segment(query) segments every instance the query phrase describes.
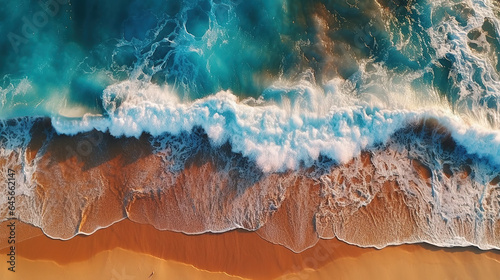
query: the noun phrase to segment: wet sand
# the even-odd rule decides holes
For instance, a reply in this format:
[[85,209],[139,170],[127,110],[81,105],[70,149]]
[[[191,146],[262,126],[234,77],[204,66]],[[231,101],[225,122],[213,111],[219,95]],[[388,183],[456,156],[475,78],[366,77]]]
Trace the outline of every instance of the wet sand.
[[[500,273],[500,254],[496,251],[482,251],[472,248],[462,248],[444,249],[426,245],[405,245],[388,247],[380,250],[349,245],[335,239],[329,240],[320,240],[315,246],[300,253],[295,253],[285,247],[273,244],[259,237],[256,233],[238,230],[217,234],[190,235],[158,230],[149,225],[144,225],[125,220],[100,230],[89,236],[79,235],[67,241],[55,240],[46,237],[39,229],[17,222],[16,236],[17,240],[17,273],[8,272],[6,263],[0,270],[0,279],[43,279],[38,275],[51,275],[52,279],[125,279],[187,279],[239,279],[233,276],[251,279],[330,279],[332,274],[337,279],[493,279]],[[0,238],[5,241],[8,234],[5,221],[1,226]],[[4,241],[1,246],[0,253],[4,256],[8,252]],[[125,277],[112,276],[122,273]]]
[[[26,152],[26,161],[31,163],[34,153],[38,158],[33,175],[33,189],[28,196],[20,196],[17,204],[19,219],[40,226],[50,236],[67,239],[78,233],[91,233],[100,227],[105,227],[125,217],[137,222],[150,224],[159,229],[195,233],[210,231],[222,232],[237,227],[258,231],[259,235],[269,241],[284,245],[298,252],[315,244],[319,236],[323,238],[335,237],[365,246],[380,246],[397,242],[416,242],[427,240],[436,244],[459,237],[472,244],[497,246],[500,232],[500,222],[484,223],[484,235],[475,236],[474,221],[465,214],[447,224],[433,207],[434,199],[429,167],[394,147],[363,153],[345,165],[329,165],[326,170],[312,168],[291,172],[263,174],[254,163],[238,154],[232,153],[229,144],[214,149],[202,132],[195,132],[190,141],[198,144],[188,147],[181,146],[184,140],[170,141],[162,152],[155,153],[147,135],[138,138],[114,138],[108,134],[95,131],[74,136],[55,135],[49,140],[44,140],[43,133],[36,133]],[[442,183],[447,190],[457,189],[456,185],[475,186],[474,176],[469,176],[470,172],[455,172],[466,167],[456,166],[444,172]],[[498,188],[492,187],[485,200],[494,212]],[[470,198],[471,193],[442,190],[442,196],[462,195]],[[452,198],[448,198],[447,211],[455,211]],[[39,126],[50,131],[50,122]],[[321,178],[314,174],[323,172]],[[22,170],[19,165],[13,169]]]
[[[295,171],[263,173],[254,162],[232,151],[229,143],[215,148],[200,128],[177,138],[153,139],[144,134],[139,138],[113,137],[107,133],[94,131],[73,136],[57,135],[47,120],[34,126],[33,137],[24,154],[18,156],[24,161],[0,162],[0,167],[13,169],[22,175],[23,166],[32,165],[33,176],[28,183],[19,178],[19,195],[16,199],[16,214],[19,219],[42,228],[48,236],[67,239],[79,233],[91,234],[100,227],[106,227],[124,218],[151,225],[161,230],[180,231],[188,233],[221,232],[236,228],[256,230],[261,237],[273,243],[284,245],[297,253],[317,243],[319,237],[327,239],[336,237],[361,246],[381,246],[402,242],[413,243],[425,240],[434,244],[452,244],[456,240],[463,240],[462,244],[477,244],[483,248],[499,248],[500,224],[496,217],[500,189],[492,179],[484,199],[488,217],[478,226],[470,214],[474,206],[473,198],[481,195],[482,185],[472,175],[470,165],[475,164],[455,155],[457,162],[440,170],[433,170],[437,175],[432,177],[428,161],[416,158],[398,144],[364,152],[346,164],[338,165],[328,161]],[[457,146],[433,123],[426,125],[421,124],[412,129],[421,136],[422,145],[443,145],[442,150]],[[424,136],[435,132],[441,135],[437,144]],[[0,211],[0,220],[5,220],[7,214],[3,207]],[[437,189],[432,188],[433,183],[443,187]]]
[[[39,228],[16,221],[17,274],[9,273],[7,262],[0,260],[0,279],[42,279],[40,275],[50,274],[52,279],[113,279],[116,268],[123,268],[137,279],[202,279],[236,277],[252,279],[330,279],[334,274],[336,279],[491,279],[500,273],[500,254],[496,251],[483,251],[473,248],[442,249],[428,245],[407,245],[391,247],[380,250],[349,245],[336,239],[324,240],[335,236],[359,244],[378,245],[402,240],[411,241],[429,240],[429,228],[425,218],[434,213],[428,206],[432,192],[430,170],[423,162],[390,148],[363,153],[345,165],[333,166],[323,171],[312,168],[294,173],[261,174],[253,163],[231,152],[230,145],[215,149],[206,143],[206,137],[198,135],[200,150],[186,151],[187,155],[168,157],[179,153],[175,140],[163,153],[155,153],[146,135],[140,138],[115,138],[105,133],[90,132],[71,137],[58,134],[48,141],[37,132],[23,156],[29,165],[37,158],[32,193],[16,197],[16,212],[22,221],[29,221],[43,228],[47,235],[70,239],[66,241],[50,239]],[[448,181],[473,184],[469,169],[460,166],[443,170]],[[474,242],[473,222],[458,219],[455,223],[458,236]],[[7,252],[7,221],[0,224],[0,252],[4,257]],[[496,221],[486,233],[490,244],[498,244],[500,222]],[[257,231],[232,230],[227,232],[190,235],[165,230],[171,229],[188,232],[226,231],[236,225]],[[413,179],[404,189],[399,175]],[[396,158],[397,167],[385,163],[385,158]],[[314,172],[326,172],[319,182]],[[390,175],[380,180],[373,179],[386,173]],[[182,171],[175,171],[175,164],[182,165]],[[0,162],[0,166],[11,168],[10,164]],[[11,167],[20,170],[20,165]],[[47,122],[43,127],[49,129]]]

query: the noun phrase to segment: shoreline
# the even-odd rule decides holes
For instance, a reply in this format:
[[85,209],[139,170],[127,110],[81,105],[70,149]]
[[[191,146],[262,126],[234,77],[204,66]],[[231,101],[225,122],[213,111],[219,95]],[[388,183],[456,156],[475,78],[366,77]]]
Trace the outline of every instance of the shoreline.
[[[112,254],[116,261],[126,263],[128,259],[140,259],[146,255],[159,261],[153,261],[158,270],[171,266],[172,262],[190,266],[197,271],[205,271],[211,273],[224,273],[228,276],[259,280],[270,279],[319,279],[330,272],[345,275],[357,275],[354,279],[360,279],[381,269],[376,263],[383,264],[392,259],[401,262],[403,267],[410,265],[426,267],[436,265],[440,275],[447,275],[456,270],[455,265],[469,263],[474,265],[466,267],[475,270],[485,270],[491,273],[500,273],[500,251],[482,251],[476,248],[441,248],[423,244],[392,246],[381,249],[357,247],[335,239],[321,240],[314,246],[300,253],[295,253],[281,245],[273,244],[263,239],[255,232],[236,230],[223,233],[209,233],[194,235],[164,231],[160,231],[149,225],[135,223],[127,219],[97,231],[91,235],[79,235],[66,241],[52,239],[44,235],[41,230],[19,222],[18,232],[17,253],[19,269],[27,270],[23,260],[29,260],[29,264],[36,266],[36,263],[55,262],[53,269],[84,266],[88,267],[92,263],[99,267],[98,255]],[[1,224],[0,238],[5,241],[5,222]],[[7,247],[0,249],[0,254],[5,255]],[[219,275],[217,279],[230,279]],[[390,269],[400,274],[400,269]],[[356,269],[365,271],[355,273]],[[4,273],[0,268],[0,276]],[[3,270],[7,272],[6,266]]]

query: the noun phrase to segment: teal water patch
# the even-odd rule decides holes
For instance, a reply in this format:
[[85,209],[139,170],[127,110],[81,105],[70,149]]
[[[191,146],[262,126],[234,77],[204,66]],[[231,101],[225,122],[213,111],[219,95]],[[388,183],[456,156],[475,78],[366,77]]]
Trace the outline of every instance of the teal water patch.
[[63,106],[71,95],[70,85],[73,79],[80,74],[76,71],[85,55],[80,45],[71,40],[72,36],[72,12],[70,2],[61,0],[35,2],[25,1],[8,2],[2,12],[9,13],[2,27],[3,35],[0,44],[4,50],[0,70],[0,74],[3,78],[2,93],[2,109],[0,115],[3,118],[27,115],[49,115]]
[[[40,4],[28,1],[10,3],[3,7],[2,14],[6,20],[2,27],[3,34],[10,34],[2,38],[0,44],[3,54],[0,73],[9,83],[2,87],[4,103],[2,117],[13,117],[18,113],[13,107],[18,107],[28,115],[35,114],[45,115],[58,114],[59,109],[74,106],[84,107],[88,112],[102,112],[98,93],[111,84],[129,79],[133,79],[156,83],[161,85],[168,84],[177,90],[183,99],[196,99],[227,88],[238,94],[256,96],[280,73],[283,56],[292,46],[284,47],[280,37],[279,28],[281,17],[280,3],[235,3],[231,1],[132,1],[122,1],[119,6],[113,1],[48,1]],[[16,94],[24,84],[30,84],[29,90],[20,95]],[[93,81],[88,80],[93,77],[99,77]]]
[[370,95],[375,87],[379,97],[408,85],[424,99],[436,91],[455,108],[473,110],[475,106],[495,110],[498,97],[499,41],[499,26],[494,9],[481,2],[416,0],[412,1],[381,0],[375,1],[319,0],[247,1],[209,0],[187,1],[126,0],[117,5],[114,1],[54,0],[31,1],[22,0],[5,4],[0,11],[2,18],[0,45],[2,52],[0,65],[1,87],[1,118],[32,115],[80,117],[87,112],[96,115],[105,114],[102,97],[107,87],[126,81],[154,84],[174,92],[181,102],[189,102],[227,90],[243,99],[249,96],[257,99],[270,88],[283,81],[298,82],[309,72],[309,81],[323,87],[336,78],[353,84],[354,96]]

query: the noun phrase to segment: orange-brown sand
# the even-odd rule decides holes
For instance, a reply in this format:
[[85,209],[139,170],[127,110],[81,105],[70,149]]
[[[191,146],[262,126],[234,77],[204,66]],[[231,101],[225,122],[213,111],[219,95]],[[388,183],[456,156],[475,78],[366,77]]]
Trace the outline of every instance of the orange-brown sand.
[[[471,248],[442,249],[426,245],[405,245],[385,248],[381,250],[359,248],[334,239],[330,240],[321,240],[313,247],[301,253],[295,253],[284,247],[267,242],[253,232],[241,231],[234,231],[218,234],[187,235],[180,233],[156,230],[152,226],[139,224],[125,220],[87,236],[80,235],[66,241],[54,240],[47,237],[38,229],[17,221],[16,238],[17,273],[13,273],[7,270],[8,265],[3,261],[4,266],[0,270],[0,279],[45,279],[40,275],[51,275],[51,279],[126,279],[177,279],[239,279],[234,277],[253,279],[329,279],[333,276],[338,279],[493,279],[500,274],[500,253],[495,251],[482,251]],[[0,240],[7,240],[6,222],[1,224]],[[4,257],[8,251],[7,244],[3,241],[0,252]],[[115,275],[125,275],[124,278]]]

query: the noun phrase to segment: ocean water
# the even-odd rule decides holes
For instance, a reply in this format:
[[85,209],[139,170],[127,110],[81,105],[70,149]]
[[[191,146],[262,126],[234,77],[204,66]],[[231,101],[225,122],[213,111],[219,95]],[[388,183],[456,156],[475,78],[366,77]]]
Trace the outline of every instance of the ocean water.
[[[500,4],[494,0],[412,0],[250,1],[230,0],[188,1],[128,0],[119,2],[104,0],[20,0],[6,2],[0,9],[0,137],[0,164],[7,168],[20,166],[18,196],[23,219],[38,226],[54,238],[68,238],[77,233],[88,233],[126,216],[111,219],[86,231],[80,229],[82,219],[75,218],[71,231],[51,228],[45,207],[33,211],[29,206],[52,198],[39,196],[41,163],[52,139],[87,137],[95,133],[107,143],[122,145],[121,139],[141,139],[151,145],[153,155],[171,163],[165,173],[180,174],[200,152],[213,157],[221,150],[222,174],[238,170],[238,184],[249,185],[277,176],[305,176],[321,186],[321,198],[312,217],[295,217],[307,223],[313,218],[318,238],[334,237],[363,246],[382,246],[410,242],[428,242],[441,246],[474,245],[485,249],[500,248],[500,211],[499,176],[500,170]],[[413,235],[390,234],[378,240],[368,238],[370,229],[365,227],[365,236],[355,233],[356,223],[343,227],[341,222],[354,217],[357,211],[371,203],[389,181],[395,182],[407,198],[404,202],[409,209],[431,209],[413,212],[424,217],[408,222],[415,228]],[[145,219],[159,228],[193,233],[229,230],[235,228],[260,229],[273,214],[258,205],[269,203],[254,196],[256,205],[238,206],[234,212],[221,211],[220,220],[209,219],[195,230],[157,219]],[[29,146],[40,134],[47,138],[32,161],[28,159]],[[160,193],[176,182],[176,175],[163,182],[159,179],[149,186]],[[280,240],[279,235],[267,234],[272,241],[300,250],[309,245]],[[364,152],[370,154],[370,165],[374,168],[368,176],[360,162]],[[278,211],[283,197],[273,195],[273,209]],[[204,200],[215,200],[223,194],[207,193]],[[279,184],[284,191],[294,184],[283,179]],[[276,190],[270,187],[261,189],[263,197]],[[52,183],[63,187],[72,183],[62,180]],[[87,206],[70,206],[78,213]],[[0,220],[7,219],[6,211],[0,210]],[[105,191],[107,185],[101,181],[99,188]],[[427,179],[418,170],[430,173]],[[0,198],[0,205],[6,205],[6,199]],[[94,146],[104,149],[99,141]],[[304,183],[303,188],[314,188]]]

